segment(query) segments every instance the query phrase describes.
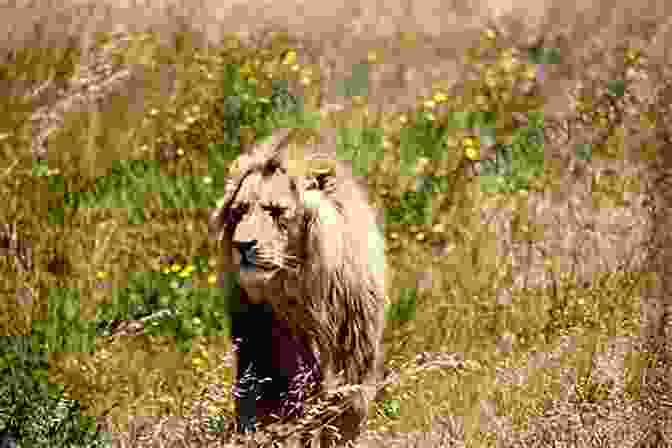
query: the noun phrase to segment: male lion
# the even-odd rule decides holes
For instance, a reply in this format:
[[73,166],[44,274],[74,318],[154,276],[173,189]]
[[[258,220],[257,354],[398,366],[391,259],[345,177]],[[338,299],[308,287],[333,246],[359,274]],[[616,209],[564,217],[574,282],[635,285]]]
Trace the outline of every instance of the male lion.
[[335,158],[335,141],[322,138],[316,143],[297,147],[290,144],[291,129],[279,129],[264,143],[243,154],[233,163],[222,204],[210,217],[210,229],[214,238],[221,242],[223,257],[228,270],[238,274],[241,291],[240,307],[232,312],[232,335],[237,353],[236,408],[240,432],[253,430],[256,422],[264,426],[276,418],[293,419],[303,415],[303,404],[308,395],[331,390],[336,386],[356,385],[337,406],[344,411],[327,422],[337,429],[340,437],[324,432],[310,441],[303,439],[304,446],[332,447],[353,440],[361,433],[367,417],[369,403],[373,398],[382,360],[381,341],[384,324],[384,240],[377,226],[375,213],[368,204],[364,189],[356,182],[347,166]]

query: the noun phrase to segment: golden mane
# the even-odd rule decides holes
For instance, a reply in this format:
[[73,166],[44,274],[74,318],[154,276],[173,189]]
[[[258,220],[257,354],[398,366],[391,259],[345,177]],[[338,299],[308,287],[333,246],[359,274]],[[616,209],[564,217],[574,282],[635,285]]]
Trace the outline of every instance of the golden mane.
[[[277,314],[288,321],[292,328],[299,328],[319,361],[322,375],[328,388],[343,384],[370,386],[377,380],[381,363],[381,341],[384,324],[385,280],[384,238],[379,229],[375,212],[368,204],[365,189],[353,178],[349,165],[336,159],[334,147],[325,148],[324,139],[313,145],[296,146],[289,143],[292,130],[280,129],[267,140],[234,161],[221,205],[211,216],[210,227],[213,237],[221,242],[226,263],[233,266],[232,241],[235,224],[229,220],[229,209],[245,180],[251,174],[278,170],[290,179],[297,205],[306,224],[302,233],[303,257],[296,272],[288,274],[293,287],[283,287],[283,293],[265,298]],[[364,387],[355,400],[355,411],[361,420],[365,420],[368,405],[374,394],[373,388]]]

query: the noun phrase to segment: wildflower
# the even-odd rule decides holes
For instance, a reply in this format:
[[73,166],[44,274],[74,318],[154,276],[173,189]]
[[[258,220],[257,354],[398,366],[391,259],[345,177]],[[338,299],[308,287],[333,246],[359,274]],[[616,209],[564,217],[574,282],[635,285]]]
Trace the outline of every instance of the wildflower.
[[465,137],[464,139],[463,137],[462,144],[463,146],[468,147],[475,146],[475,141],[473,137]]
[[438,92],[434,94],[433,99],[436,103],[441,103],[447,101],[447,96],[445,93],[441,92]]
[[528,79],[535,79],[537,76],[537,69],[535,65],[528,65],[525,70],[524,72],[524,76]]
[[108,277],[109,275],[107,272],[103,271],[99,271],[96,273],[96,277],[99,279],[104,279]]
[[471,147],[471,146],[465,148],[465,156],[471,160],[478,160],[479,156],[479,152],[477,148],[475,147]]
[[208,284],[212,285],[216,283],[217,277],[216,279],[216,275],[212,274],[210,275],[209,275],[207,280],[208,282]]
[[300,69],[300,65],[296,64],[291,67],[291,70],[296,72],[297,71]]
[[177,151],[178,156],[183,156],[184,154],[184,150],[182,148],[178,148]]
[[202,358],[198,357],[194,357],[193,359],[192,357],[192,365],[197,368],[202,367],[205,363],[205,362]]
[[432,100],[428,100],[424,102],[424,106],[427,108],[432,109],[436,106],[436,102]]
[[297,59],[297,55],[296,51],[292,50],[291,50],[286,53],[282,63],[284,65],[294,65]]
[[177,272],[181,270],[182,268],[182,266],[178,264],[173,264],[171,267],[172,272]]
[[305,76],[301,79],[300,83],[304,85],[308,85],[312,82],[311,81],[310,77]]
[[250,64],[249,63],[245,63],[240,69],[240,73],[243,75],[248,75],[252,73],[252,68]]
[[399,118],[400,122],[404,123],[405,124],[408,120],[406,116],[405,115],[401,115]]

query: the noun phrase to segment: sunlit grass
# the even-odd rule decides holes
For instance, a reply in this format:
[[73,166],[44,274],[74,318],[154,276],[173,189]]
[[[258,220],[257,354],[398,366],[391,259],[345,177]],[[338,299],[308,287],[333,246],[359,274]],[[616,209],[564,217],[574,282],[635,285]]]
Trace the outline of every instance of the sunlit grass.
[[[34,106],[14,96],[1,99],[0,132],[0,146],[13,164],[0,170],[0,193],[9,200],[2,219],[23,222],[25,235],[33,241],[36,264],[34,277],[19,276],[11,266],[2,264],[8,291],[15,291],[23,281],[39,292],[39,305],[31,309],[32,330],[43,337],[50,352],[49,379],[64,386],[64,393],[82,403],[90,416],[109,412],[119,429],[124,429],[126,415],[184,415],[209,382],[231,384],[232,372],[222,363],[229,348],[225,311],[226,292],[216,287],[216,252],[207,239],[205,215],[221,195],[229,163],[244,149],[280,125],[316,126],[315,108],[321,80],[318,67],[309,66],[282,34],[267,48],[245,48],[231,36],[215,50],[193,48],[187,34],[176,37],[172,45],[160,44],[151,34],[136,35],[130,48],[115,56],[148,69],[145,109],[130,117],[122,116],[127,98],[117,97],[105,111],[73,111],[51,141],[48,159],[38,162],[28,152],[29,133],[21,126]],[[490,436],[480,433],[478,404],[488,398],[520,428],[557,392],[558,369],[533,375],[523,387],[496,384],[496,366],[512,367],[532,350],[550,351],[562,336],[573,334],[585,341],[635,332],[640,311],[636,300],[640,279],[634,271],[598,279],[587,287],[577,287],[576,279],[564,278],[550,289],[519,291],[508,304],[497,303],[494,291],[511,286],[507,261],[496,256],[493,236],[474,213],[486,201],[542,189],[553,180],[553,172],[544,168],[543,97],[521,90],[525,82],[540,82],[541,73],[560,57],[555,50],[539,48],[527,55],[515,48],[499,45],[494,30],[485,30],[483,42],[468,57],[473,76],[464,82],[457,97],[440,88],[418,102],[417,108],[395,116],[371,117],[366,108],[368,72],[380,57],[372,52],[341,85],[351,105],[324,120],[340,125],[339,156],[352,160],[355,173],[366,176],[373,204],[384,209],[391,300],[384,343],[389,367],[410,363],[421,352],[456,352],[470,362],[452,370],[418,371],[387,387],[370,423],[371,429],[407,432],[429,428],[437,415],[450,414],[464,417],[463,436],[474,444],[488,442]],[[42,80],[50,70],[65,78],[74,74],[77,52],[40,52],[34,54],[41,64],[27,65],[23,52],[15,64],[2,65],[8,74]],[[608,386],[593,382],[585,358],[594,346],[563,358],[563,364],[583,369],[577,381],[577,396],[584,401],[601,401],[608,395]],[[604,98],[583,90],[576,100],[577,116],[605,128],[616,118]],[[164,98],[152,89],[162,63],[177,67],[176,94]],[[618,153],[618,138],[581,148],[582,158]],[[144,320],[146,334],[112,336],[115,322]],[[430,290],[419,292],[416,277],[431,265],[439,274]],[[212,416],[232,414],[232,402],[228,399],[209,406]],[[510,354],[498,349],[501,334],[512,333],[516,342]],[[613,99],[624,95],[626,84],[613,81],[604,95]],[[440,256],[429,256],[433,243],[448,242],[455,249]],[[479,162],[483,168],[475,182],[464,175],[466,167]],[[637,369],[633,366],[628,393],[636,394]],[[9,335],[19,334],[9,318],[0,327]],[[641,56],[628,51],[626,58],[634,67]],[[166,255],[183,259],[167,264],[156,261]],[[524,127],[514,120],[514,114],[527,118]],[[652,111],[650,121],[662,120]]]

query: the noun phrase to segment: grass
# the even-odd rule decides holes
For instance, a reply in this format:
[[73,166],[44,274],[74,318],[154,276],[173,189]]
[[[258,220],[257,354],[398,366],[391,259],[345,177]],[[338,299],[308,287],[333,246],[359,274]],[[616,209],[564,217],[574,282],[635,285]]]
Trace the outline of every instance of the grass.
[[[0,212],[1,222],[18,224],[16,232],[3,234],[5,255],[0,260],[3,296],[29,295],[28,305],[10,299],[2,302],[0,368],[5,378],[0,409],[0,427],[20,435],[34,446],[86,446],[95,431],[87,416],[110,415],[116,430],[126,430],[129,415],[191,415],[191,405],[203,399],[207,384],[231,385],[226,316],[227,296],[236,292],[212,287],[217,259],[207,236],[205,216],[221,195],[228,165],[243,148],[280,126],[317,127],[320,76],[315,67],[301,66],[301,58],[281,33],[265,48],[247,48],[231,37],[215,48],[198,48],[184,31],[166,45],[151,34],[132,35],[127,48],[108,47],[111,37],[99,36],[100,52],[144,71],[140,89],[146,97],[144,108],[130,110],[126,95],[110,94],[104,106],[66,110],[41,159],[31,149],[36,138],[28,120],[39,104],[25,95],[52,77],[57,82],[81,76],[77,48],[22,49],[3,62],[0,80],[33,79],[22,91],[0,98],[0,188],[7,205]],[[538,90],[520,91],[522,83],[541,83],[540,70],[551,70],[563,55],[557,48],[533,47],[528,53],[501,43],[488,29],[465,69],[472,71],[453,92],[438,90],[405,114],[372,117],[365,112],[369,63],[357,65],[340,85],[351,104],[324,119],[340,127],[339,152],[370,185],[372,203],[384,210],[390,301],[385,339],[387,367],[398,375],[384,389],[368,427],[378,433],[428,431],[442,414],[460,417],[444,429],[471,446],[494,446],[494,433],[482,430],[481,403],[488,401],[519,430],[542,413],[563,387],[558,366],[530,373],[523,385],[500,383],[497,372],[523,364],[531,352],[551,352],[565,336],[577,338],[579,349],[562,355],[561,367],[577,369],[573,394],[580,403],[606,403],[612,386],[593,377],[593,355],[608,338],[638,333],[640,301],[647,276],[632,268],[600,275],[585,285],[548,258],[547,270],[557,275],[551,287],[516,289],[507,304],[497,300],[496,292],[513,284],[511,266],[497,253],[497,237],[476,213],[483,205],[499,201],[523,210],[527,196],[552,187],[558,172],[545,163],[548,122]],[[624,76],[576,96],[575,127],[591,122],[604,124],[604,137],[576,146],[577,156],[586,162],[618,154],[629,82]],[[212,425],[230,420],[233,410],[229,396],[206,400]],[[624,399],[637,399],[642,370],[649,361],[632,358]],[[535,241],[543,231],[521,217],[515,219],[512,231],[520,241]],[[165,65],[176,67],[175,95],[162,95],[155,87]],[[73,418],[60,416],[42,403],[69,401],[82,405]],[[643,50],[624,49],[623,71],[642,68]],[[426,260],[436,273],[429,289],[419,290],[417,280],[424,269],[416,260]],[[622,200],[627,188],[616,181],[597,200]],[[120,323],[142,322],[141,334],[119,332]],[[663,122],[665,111],[653,108],[642,115],[652,122]],[[35,421],[53,421],[56,429],[35,430]],[[500,349],[504,333],[516,341],[508,351]],[[437,256],[428,256],[440,244],[454,248]],[[459,354],[460,362],[447,361],[438,355]],[[421,353],[431,353],[430,361],[418,362]],[[20,267],[29,256],[32,270]],[[465,173],[476,166],[476,180]],[[76,422],[65,432],[63,422]]]

